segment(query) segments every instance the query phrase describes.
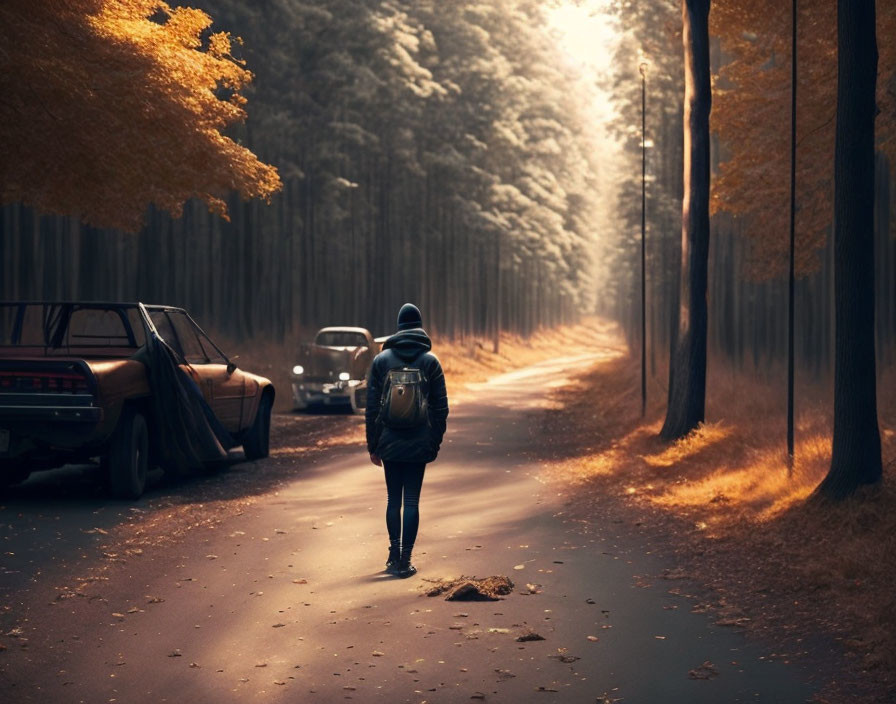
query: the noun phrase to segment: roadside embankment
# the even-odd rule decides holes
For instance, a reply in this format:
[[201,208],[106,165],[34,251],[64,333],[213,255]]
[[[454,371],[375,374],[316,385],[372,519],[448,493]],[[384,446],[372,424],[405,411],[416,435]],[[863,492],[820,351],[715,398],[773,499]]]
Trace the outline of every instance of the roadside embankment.
[[[795,462],[787,466],[783,385],[729,369],[712,369],[708,379],[707,422],[681,441],[667,444],[658,438],[665,412],[664,374],[652,379],[647,413],[641,418],[638,361],[624,357],[598,364],[573,386],[556,391],[554,409],[546,411],[535,448],[544,462],[544,475],[572,498],[577,513],[587,521],[615,520],[632,524],[658,551],[676,556],[680,568],[666,577],[687,579],[709,588],[708,602],[694,608],[716,608],[721,624],[748,627],[779,644],[778,657],[787,659],[805,651],[827,648],[831,657],[845,657],[855,681],[832,686],[827,701],[882,701],[896,692],[896,559],[896,397],[881,392],[879,412],[885,470],[882,484],[862,490],[853,499],[836,504],[809,498],[829,467],[831,447],[831,395],[823,388],[810,388],[797,399]],[[881,389],[892,388],[895,374],[891,369],[881,375]],[[867,700],[852,686],[871,687]]]

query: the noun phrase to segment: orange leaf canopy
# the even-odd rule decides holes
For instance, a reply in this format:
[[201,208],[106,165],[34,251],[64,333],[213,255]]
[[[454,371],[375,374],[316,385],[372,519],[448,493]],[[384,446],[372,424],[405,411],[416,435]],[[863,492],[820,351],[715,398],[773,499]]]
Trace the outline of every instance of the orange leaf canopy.
[[93,226],[138,230],[149,202],[179,217],[186,199],[202,198],[213,212],[226,215],[225,196],[235,190],[245,198],[269,198],[281,185],[276,171],[221,131],[245,119],[243,90],[253,76],[231,53],[231,36],[207,32],[212,19],[203,12],[149,0],[4,0],[0,7],[0,194],[3,203],[22,202],[48,212],[77,215]]

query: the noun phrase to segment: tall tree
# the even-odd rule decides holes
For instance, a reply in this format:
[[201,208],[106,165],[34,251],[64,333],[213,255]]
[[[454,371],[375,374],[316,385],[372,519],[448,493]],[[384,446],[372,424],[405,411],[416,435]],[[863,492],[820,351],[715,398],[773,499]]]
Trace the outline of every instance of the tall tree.
[[878,56],[876,39],[875,0],[838,0],[837,14],[838,34],[838,89],[835,157],[835,381],[833,449],[830,470],[818,488],[819,494],[836,499],[850,495],[858,486],[879,481],[882,474],[881,446],[877,415],[874,328],[874,203],[876,88]]
[[275,168],[261,162],[253,153],[222,133],[225,128],[246,119],[244,90],[253,75],[231,56],[231,37],[226,33],[206,33],[212,19],[202,11],[171,7],[157,0],[50,0],[36,4],[23,0],[9,0],[0,4],[0,181],[0,203],[23,202],[46,211],[79,216],[91,225],[137,230],[150,202],[179,217],[186,199],[202,198],[215,213],[226,214],[225,197],[235,189],[244,197],[270,197],[281,185]]
[[704,420],[706,376],[707,319],[707,286],[709,239],[710,142],[709,125],[712,98],[711,93],[709,30],[710,0],[682,0],[682,9],[685,74],[684,123],[684,193],[682,208],[681,269],[679,306],[671,355],[667,414],[660,436],[668,440],[683,437]]

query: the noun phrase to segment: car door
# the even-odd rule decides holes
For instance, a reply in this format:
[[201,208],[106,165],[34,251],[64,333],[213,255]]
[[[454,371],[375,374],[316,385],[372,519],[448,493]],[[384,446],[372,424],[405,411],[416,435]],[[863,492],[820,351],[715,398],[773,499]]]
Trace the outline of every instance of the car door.
[[217,418],[228,431],[237,434],[244,426],[246,377],[239,369],[228,370],[228,360],[208,339],[184,311],[170,310],[166,312],[177,337],[192,376],[196,379],[209,405]]
[[[179,367],[195,381],[206,396],[202,383],[202,379],[187,356],[181,340],[175,329],[172,319],[166,310],[150,310],[150,317],[157,332],[162,339],[176,354],[179,360]],[[191,357],[196,357],[192,353]],[[191,349],[191,353],[195,351]]]

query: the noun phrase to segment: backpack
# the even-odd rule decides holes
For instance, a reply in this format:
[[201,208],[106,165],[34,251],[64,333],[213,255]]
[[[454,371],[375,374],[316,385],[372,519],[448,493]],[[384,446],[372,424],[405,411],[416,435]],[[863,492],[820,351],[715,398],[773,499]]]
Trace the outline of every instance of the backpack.
[[389,370],[383,386],[379,419],[384,426],[395,429],[415,428],[428,423],[428,408],[425,385],[427,380],[420,369],[411,367],[403,367]]

